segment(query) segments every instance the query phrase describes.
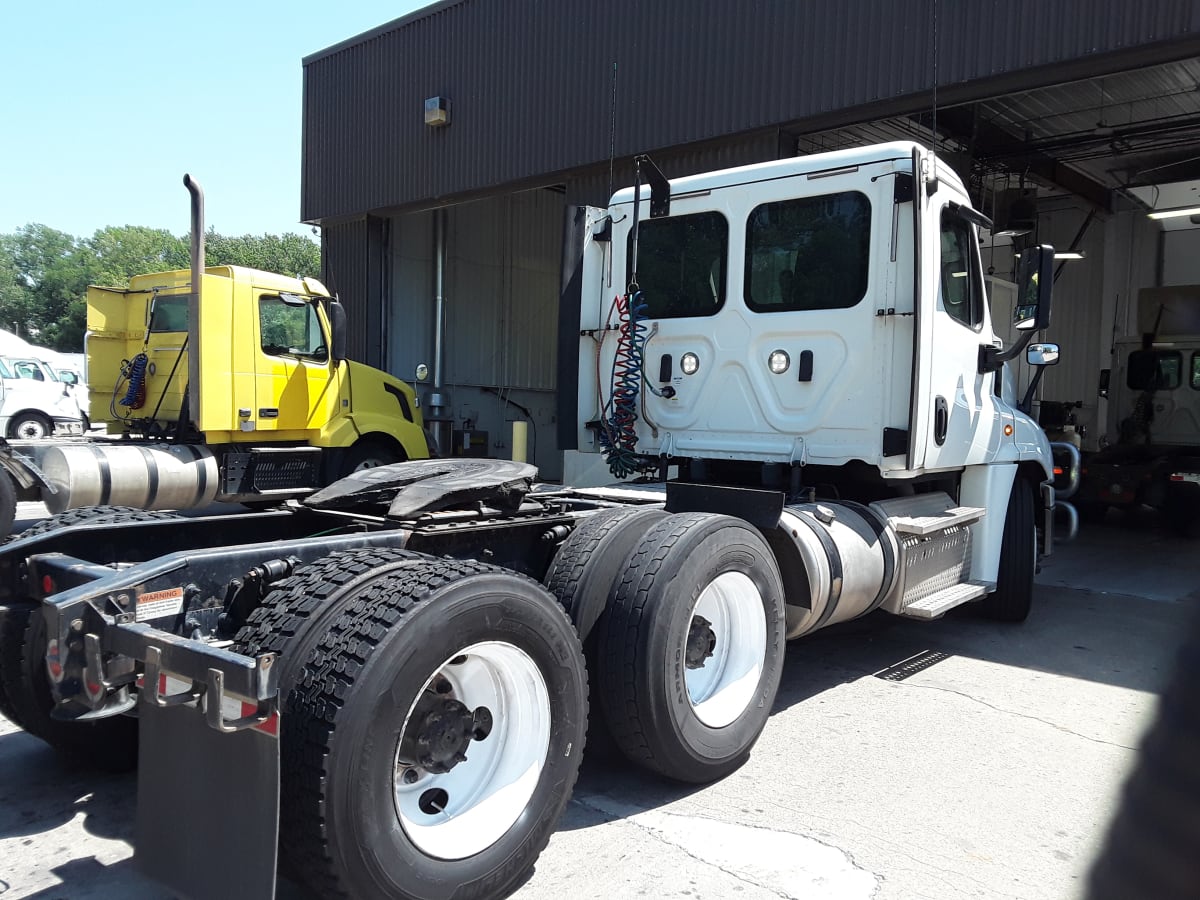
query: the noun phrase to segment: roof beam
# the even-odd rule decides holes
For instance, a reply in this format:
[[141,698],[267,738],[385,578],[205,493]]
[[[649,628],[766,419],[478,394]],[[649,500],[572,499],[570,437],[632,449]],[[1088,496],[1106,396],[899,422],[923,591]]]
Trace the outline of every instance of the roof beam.
[[1052,156],[1036,151],[1029,151],[1025,142],[998,126],[979,117],[974,106],[961,106],[937,111],[939,131],[949,135],[969,148],[971,154],[976,160],[1002,163],[1014,171],[1027,172],[1035,177],[1052,183],[1078,196],[1101,211],[1111,212],[1111,191],[1104,184],[1060,162]]

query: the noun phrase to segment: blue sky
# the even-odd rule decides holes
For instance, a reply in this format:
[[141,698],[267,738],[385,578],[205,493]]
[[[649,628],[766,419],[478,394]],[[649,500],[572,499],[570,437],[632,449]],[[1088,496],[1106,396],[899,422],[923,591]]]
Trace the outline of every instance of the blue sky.
[[[144,225],[182,234],[188,230],[188,195],[180,182],[188,171],[205,187],[207,224],[223,234],[312,233],[299,222],[302,71],[302,57],[426,6],[432,0],[343,0],[339,2],[233,0],[114,0],[107,2],[43,0],[4,3],[0,15],[3,130],[0,134],[0,234],[35,221],[81,237],[107,225]],[[187,118],[194,108],[203,113],[203,126],[195,135]]]

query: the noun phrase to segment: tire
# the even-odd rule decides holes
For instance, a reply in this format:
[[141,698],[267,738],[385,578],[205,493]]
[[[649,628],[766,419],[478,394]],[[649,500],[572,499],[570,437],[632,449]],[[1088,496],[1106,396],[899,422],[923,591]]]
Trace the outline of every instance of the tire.
[[355,472],[403,461],[406,457],[403,453],[382,442],[368,440],[359,442],[348,449],[342,463],[339,478],[343,478]]
[[147,510],[124,506],[96,506],[70,509],[37,522],[20,532],[15,538],[22,538],[45,534],[64,528],[82,524],[119,524],[129,522],[140,522],[175,519],[180,518],[177,514],[166,511]]
[[783,589],[776,559],[756,529],[738,518],[701,513],[672,514],[652,527],[625,567],[613,592],[599,642],[598,696],[608,726],[620,750],[634,763],[681,782],[704,783],[724,777],[744,763],[767,720],[780,682],[785,630]]
[[1025,621],[1031,610],[1034,578],[1037,562],[1037,546],[1034,495],[1032,486],[1018,475],[1010,494],[1002,535],[1002,542],[996,590],[979,602],[978,610],[984,617],[998,621],[1017,623]]
[[[281,735],[281,847],[311,889],[322,897],[439,899],[504,897],[526,878],[570,797],[582,753],[586,720],[586,673],[578,640],[565,613],[538,583],[481,563],[429,559],[389,572],[357,590],[315,642],[303,664],[281,687],[284,729]],[[483,717],[478,710],[516,710],[520,715]],[[462,710],[428,708],[429,703],[457,705]],[[476,713],[464,725],[463,710]],[[454,750],[466,755],[455,763]]]
[[630,555],[652,525],[667,517],[668,513],[658,508],[627,508],[601,512],[585,519],[561,544],[544,579],[547,588],[559,601],[567,612],[586,648],[592,631],[605,609],[612,588]]
[[8,472],[0,469],[0,541],[4,540],[11,532],[16,514],[17,497],[16,488]]
[[24,633],[32,604],[13,604],[0,606],[0,715],[24,730],[24,725],[13,702],[9,697],[4,676],[4,670],[11,661],[19,660],[23,651]]
[[25,411],[13,418],[9,425],[9,436],[14,439],[25,440],[35,440],[52,436],[54,432],[53,424],[49,418],[38,412]]
[[281,684],[292,684],[297,665],[302,665],[313,645],[325,632],[321,629],[364,585],[390,571],[426,557],[399,549],[380,548],[340,551],[297,569],[291,576],[276,583],[258,607],[253,610],[235,636],[232,651],[253,657],[266,652],[276,652],[280,657],[278,675]]
[[[9,604],[0,617],[0,712],[16,724],[74,760],[110,771],[127,771],[137,766],[137,718],[121,715],[83,722],[58,721],[52,718],[53,701],[44,661],[46,641],[45,620],[37,603]],[[77,524],[146,521],[178,518],[170,513],[113,506],[69,510],[35,524],[21,533],[20,537],[44,534]]]
[[[596,627],[601,625],[613,586],[628,559],[649,528],[668,515],[663,509],[634,507],[600,512],[585,519],[560,545],[543,581],[570,617],[582,643],[587,670],[593,674],[599,671]],[[620,753],[596,701],[593,690],[589,701],[588,750],[590,758],[609,760],[620,758]]]
[[29,733],[41,739],[75,762],[112,772],[129,771],[136,767],[138,742],[137,719],[122,714],[94,720],[73,722],[53,719],[51,715],[54,705],[45,665],[46,625],[39,605],[9,606],[5,621],[7,639],[0,662],[0,679],[3,683],[3,691],[14,713],[9,718]]

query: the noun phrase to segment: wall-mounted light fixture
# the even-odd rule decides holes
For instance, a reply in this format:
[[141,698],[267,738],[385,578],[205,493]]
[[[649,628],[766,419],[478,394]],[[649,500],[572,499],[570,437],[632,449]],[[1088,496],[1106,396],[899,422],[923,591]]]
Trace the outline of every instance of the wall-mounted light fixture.
[[427,126],[436,127],[448,125],[450,121],[450,101],[446,97],[435,96],[424,100],[424,121]]

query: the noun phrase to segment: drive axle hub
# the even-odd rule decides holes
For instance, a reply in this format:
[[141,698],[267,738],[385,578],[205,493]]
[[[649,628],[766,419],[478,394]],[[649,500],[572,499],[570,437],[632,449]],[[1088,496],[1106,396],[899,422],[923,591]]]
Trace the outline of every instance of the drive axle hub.
[[707,659],[713,656],[716,645],[716,636],[712,628],[712,623],[702,616],[697,615],[692,618],[687,639],[685,660],[687,669],[698,669],[703,667]]
[[472,740],[482,741],[491,733],[493,721],[490,711],[482,706],[473,711],[456,699],[432,692],[427,694],[416,710],[402,746],[401,757],[431,774],[446,774],[458,764],[466,761],[466,750]]

